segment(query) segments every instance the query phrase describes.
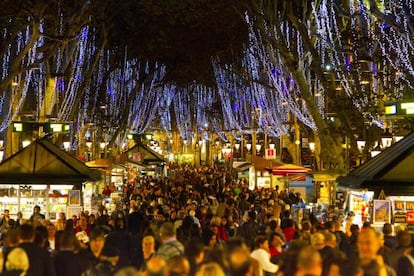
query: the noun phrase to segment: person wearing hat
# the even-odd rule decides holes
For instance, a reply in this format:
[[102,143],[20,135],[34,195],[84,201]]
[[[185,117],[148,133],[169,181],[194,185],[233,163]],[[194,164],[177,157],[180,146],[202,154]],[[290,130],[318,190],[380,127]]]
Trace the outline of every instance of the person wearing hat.
[[119,257],[120,253],[118,249],[114,247],[109,246],[105,246],[102,251],[100,255],[98,264],[93,267],[89,269],[84,273],[81,275],[88,276],[106,276],[113,275],[115,271],[115,268],[119,260]]

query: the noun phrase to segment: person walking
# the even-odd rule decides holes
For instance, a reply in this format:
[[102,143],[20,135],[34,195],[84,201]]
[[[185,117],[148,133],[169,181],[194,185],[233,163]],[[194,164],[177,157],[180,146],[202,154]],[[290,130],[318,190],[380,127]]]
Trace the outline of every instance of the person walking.
[[168,261],[171,257],[184,255],[184,245],[176,239],[176,229],[174,228],[174,224],[170,222],[165,222],[160,228],[159,232],[162,243],[162,244],[156,253],[156,256],[160,257]]
[[22,248],[26,253],[29,259],[29,268],[26,275],[47,276],[52,276],[56,275],[53,263],[50,255],[46,248],[42,248],[38,245],[34,243],[35,239],[35,231],[34,227],[30,224],[24,224],[19,227],[20,235],[20,243],[19,248]]

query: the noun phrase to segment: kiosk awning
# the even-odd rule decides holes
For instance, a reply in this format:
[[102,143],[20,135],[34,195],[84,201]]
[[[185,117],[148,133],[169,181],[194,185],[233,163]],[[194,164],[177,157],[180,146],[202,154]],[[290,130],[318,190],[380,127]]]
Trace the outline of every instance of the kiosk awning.
[[0,165],[0,184],[79,184],[86,181],[96,181],[100,179],[100,173],[89,168],[82,162],[56,146],[45,138],[41,138],[34,141],[28,146],[6,159]]

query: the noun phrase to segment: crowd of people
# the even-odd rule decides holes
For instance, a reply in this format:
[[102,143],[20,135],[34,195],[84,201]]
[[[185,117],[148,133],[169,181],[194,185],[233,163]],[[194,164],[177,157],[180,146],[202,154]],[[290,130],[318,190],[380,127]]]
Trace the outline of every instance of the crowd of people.
[[351,214],[343,222],[341,217],[333,217],[328,221],[322,221],[311,213],[300,221],[294,221],[290,205],[302,202],[301,195],[291,190],[267,189],[249,190],[245,182],[218,168],[207,167],[197,168],[186,165],[171,167],[175,176],[166,178],[141,177],[125,185],[123,202],[110,212],[102,205],[97,214],[82,213],[68,219],[62,212],[56,222],[47,221],[37,205],[31,219],[11,221],[7,209],[0,222],[3,246],[3,275],[163,275],[329,275],[414,275],[414,252],[411,234],[403,229],[394,235],[390,224],[386,224],[380,232],[367,223],[360,227],[352,222]]

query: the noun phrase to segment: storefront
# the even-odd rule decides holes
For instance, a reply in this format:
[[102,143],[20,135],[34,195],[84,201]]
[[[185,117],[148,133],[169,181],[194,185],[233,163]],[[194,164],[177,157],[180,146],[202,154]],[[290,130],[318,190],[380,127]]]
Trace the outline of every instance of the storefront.
[[80,161],[63,151],[44,138],[36,140],[20,151],[3,161],[0,165],[0,208],[5,209],[9,209],[12,218],[19,212],[23,212],[23,217],[27,219],[31,216],[34,206],[39,205],[46,218],[55,219],[59,212],[72,213],[77,213],[84,209],[84,204],[90,207],[90,196],[88,191],[93,189],[93,182],[100,179],[99,173],[92,170],[86,166]]

